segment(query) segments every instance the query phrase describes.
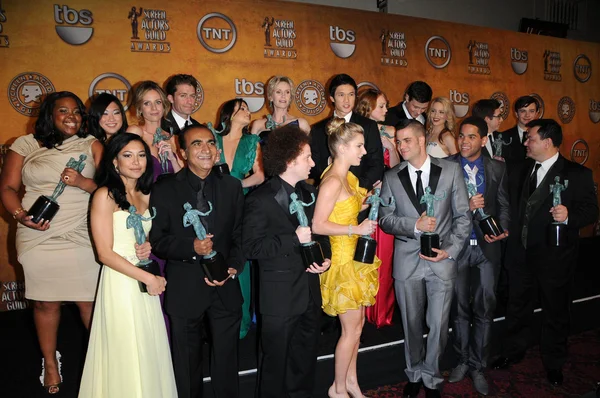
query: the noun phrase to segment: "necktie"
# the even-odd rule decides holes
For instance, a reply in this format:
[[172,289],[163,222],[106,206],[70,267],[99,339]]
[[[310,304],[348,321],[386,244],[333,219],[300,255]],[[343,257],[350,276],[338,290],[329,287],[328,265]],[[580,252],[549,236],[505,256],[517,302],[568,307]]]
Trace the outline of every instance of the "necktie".
[[[417,200],[420,201],[422,196],[424,195],[424,191],[422,182],[421,177],[422,172],[421,170],[417,170],[416,172],[417,176],[416,187],[416,192]],[[425,209],[427,208],[425,203],[420,203],[421,213],[427,210]]]
[[184,125],[184,129],[185,128],[191,125],[190,121],[188,120],[186,120]]
[[524,145],[526,140],[527,140],[527,132],[525,131],[523,131],[522,140],[522,145]]
[[[209,205],[204,193],[204,189],[206,182],[205,180],[201,180],[200,185],[200,189],[197,194],[197,202],[196,207],[200,212],[205,213],[210,210],[209,209]],[[205,217],[201,217],[202,224],[207,228],[208,228],[207,223]]]
[[538,170],[541,166],[541,163],[536,163],[532,175],[530,176],[529,189],[529,197],[533,194],[537,187],[537,174]]

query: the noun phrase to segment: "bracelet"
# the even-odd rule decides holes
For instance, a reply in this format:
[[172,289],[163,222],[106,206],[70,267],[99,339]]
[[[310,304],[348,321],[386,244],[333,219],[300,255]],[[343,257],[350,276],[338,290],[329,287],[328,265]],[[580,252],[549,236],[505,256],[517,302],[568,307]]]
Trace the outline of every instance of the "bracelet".
[[26,212],[24,211],[26,210],[21,207],[20,207],[14,211],[12,215],[15,220],[16,220],[18,215],[19,215],[23,212]]
[[348,236],[350,237],[352,234],[352,225],[348,225]]

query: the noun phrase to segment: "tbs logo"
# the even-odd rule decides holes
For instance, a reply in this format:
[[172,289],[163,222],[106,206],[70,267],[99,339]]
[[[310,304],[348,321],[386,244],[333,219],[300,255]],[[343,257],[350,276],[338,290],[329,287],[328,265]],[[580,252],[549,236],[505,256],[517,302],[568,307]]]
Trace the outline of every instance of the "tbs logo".
[[591,101],[590,99],[589,112],[589,116],[592,122],[596,123],[600,122],[600,101],[596,101],[592,99]]
[[[87,26],[93,24],[92,11],[85,9],[79,11],[72,9],[65,5],[54,5],[54,19],[56,23],[62,25],[56,25],[55,29],[59,37],[68,44],[77,45],[83,44],[90,40],[93,34],[94,29]],[[79,24],[84,25],[85,26],[71,26]]]
[[456,117],[460,118],[465,117],[469,110],[469,95],[466,91],[462,93],[456,90],[450,90],[449,97],[453,105]]
[[241,80],[236,78],[234,82],[236,98],[243,99],[248,105],[250,112],[254,113],[260,110],[263,106],[265,101],[264,94],[264,83],[260,82],[254,83],[250,81],[243,78]]
[[511,48],[511,63],[513,71],[520,76],[526,72],[528,65],[528,52],[524,50],[520,50],[516,48]]
[[352,30],[345,30],[337,26],[330,26],[329,31],[330,47],[336,56],[343,58],[348,58],[353,55],[353,54],[357,45],[353,44],[356,40],[356,33]]

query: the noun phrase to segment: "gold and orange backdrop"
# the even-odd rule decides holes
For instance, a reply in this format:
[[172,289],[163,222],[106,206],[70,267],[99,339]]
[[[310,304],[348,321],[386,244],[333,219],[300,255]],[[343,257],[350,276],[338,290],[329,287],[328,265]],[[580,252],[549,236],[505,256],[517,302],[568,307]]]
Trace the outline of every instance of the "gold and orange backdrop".
[[[596,182],[600,171],[600,79],[598,75],[600,45],[466,25],[393,15],[277,1],[202,0],[178,1],[141,0],[136,2],[77,0],[58,3],[45,0],[4,0],[0,5],[0,111],[1,118],[0,144],[9,145],[16,137],[31,132],[42,96],[51,91],[69,90],[77,94],[87,105],[94,94],[107,90],[129,103],[128,88],[143,80],[153,80],[162,85],[169,76],[176,73],[194,74],[202,88],[193,117],[202,122],[215,121],[217,110],[223,102],[234,97],[245,97],[257,118],[267,114],[266,83],[273,75],[286,75],[294,79],[296,97],[290,112],[313,123],[327,116],[332,111],[328,102],[327,81],[336,73],[349,73],[361,86],[374,85],[386,93],[392,106],[401,101],[405,87],[413,80],[424,80],[432,86],[435,96],[446,96],[452,100],[459,115],[467,114],[478,99],[494,97],[502,100],[506,109],[501,131],[516,124],[512,106],[518,96],[535,93],[544,102],[543,116],[562,121],[565,138],[561,151],[564,155],[593,169]],[[22,279],[14,250],[14,223],[3,208],[0,224],[0,311],[23,307],[22,284],[11,283]],[[136,123],[134,113],[129,113],[129,123]]]

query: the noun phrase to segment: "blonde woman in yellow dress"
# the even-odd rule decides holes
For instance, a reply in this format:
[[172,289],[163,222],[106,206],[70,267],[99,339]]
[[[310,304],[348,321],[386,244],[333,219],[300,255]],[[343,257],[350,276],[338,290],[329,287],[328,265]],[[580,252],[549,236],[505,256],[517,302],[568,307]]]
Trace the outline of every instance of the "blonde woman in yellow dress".
[[320,276],[324,312],[331,316],[339,316],[342,328],[342,333],[335,350],[335,380],[328,392],[329,397],[343,397],[362,398],[356,371],[356,363],[360,338],[365,319],[365,307],[373,305],[379,287],[377,270],[381,263],[377,257],[372,265],[352,261],[359,236],[373,234],[377,223],[367,219],[358,225],[357,219],[359,212],[367,207],[364,202],[368,194],[367,190],[359,186],[358,178],[349,171],[349,167],[359,165],[366,152],[364,145],[364,132],[361,126],[354,123],[346,123],[342,118],[335,118],[327,125],[328,145],[334,161],[325,171],[322,177],[313,220],[313,233],[330,236],[332,254],[330,270]]

